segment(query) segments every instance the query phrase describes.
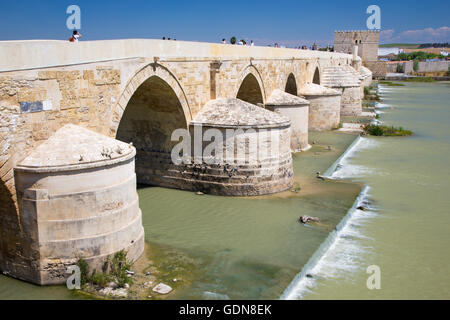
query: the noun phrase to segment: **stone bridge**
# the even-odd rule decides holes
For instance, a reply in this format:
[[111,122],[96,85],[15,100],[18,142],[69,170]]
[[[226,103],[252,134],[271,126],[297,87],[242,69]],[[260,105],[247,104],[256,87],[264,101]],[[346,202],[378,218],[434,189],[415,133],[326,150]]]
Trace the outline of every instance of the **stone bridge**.
[[[136,190],[136,182],[223,195],[257,195],[282,191],[292,186],[292,165],[291,152],[307,148],[308,116],[311,129],[329,130],[338,126],[340,114],[359,114],[361,107],[361,80],[367,78],[360,66],[360,58],[347,54],[287,49],[159,40],[116,40],[74,43],[49,41],[0,42],[0,270],[13,276],[40,284],[63,283],[65,267],[83,256],[92,266],[99,266],[107,255],[126,248],[134,261],[143,251],[143,234]],[[277,138],[284,143],[276,153],[277,159],[269,156],[256,166],[236,166],[206,165],[176,166],[170,160],[170,153],[177,142],[171,141],[171,134],[178,128],[192,129],[197,123],[224,131],[228,128],[252,128],[260,140],[263,129],[276,129]]]

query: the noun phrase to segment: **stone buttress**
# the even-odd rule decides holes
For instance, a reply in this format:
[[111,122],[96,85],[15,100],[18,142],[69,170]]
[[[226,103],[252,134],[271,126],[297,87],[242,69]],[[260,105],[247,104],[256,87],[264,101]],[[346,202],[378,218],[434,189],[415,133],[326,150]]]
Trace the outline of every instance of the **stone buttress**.
[[[290,122],[288,118],[238,99],[230,99],[218,99],[208,102],[201,111],[190,124],[191,137],[204,137],[199,158],[194,153],[192,158],[196,163],[185,165],[180,177],[184,187],[211,194],[234,196],[252,196],[276,193],[292,188],[294,178],[290,142]],[[209,152],[213,146],[214,152]]]
[[291,120],[291,150],[294,152],[298,152],[307,150],[311,148],[308,142],[308,118],[310,103],[303,98],[289,94],[276,88],[271,96],[266,102],[265,107],[269,110],[278,113],[287,117]]
[[323,68],[321,84],[326,87],[338,90],[342,92],[341,109],[341,116],[361,116],[362,110],[361,83],[359,74],[351,66],[345,65],[344,66],[328,67]]
[[360,75],[360,77],[362,84],[361,83],[362,91],[362,95],[364,98],[364,87],[368,87],[372,84],[373,74],[369,69],[363,66],[361,66],[358,71]]
[[142,254],[144,247],[144,232],[136,187],[136,180],[134,160],[136,152],[132,146],[74,125],[66,125],[53,134],[50,138],[31,152],[14,170],[23,237],[26,249],[23,254],[30,256],[32,262],[26,274],[18,274],[13,270],[9,270],[10,275],[41,285],[59,284],[65,282],[67,277],[66,270],[68,266],[76,264],[78,259],[82,258],[88,262],[92,269],[100,270],[107,256],[126,249],[128,259],[134,261]]
[[339,128],[340,120],[341,98],[342,93],[340,91],[328,88],[312,83],[308,83],[299,89],[299,95],[303,96],[310,102],[309,111],[309,131],[327,131]]

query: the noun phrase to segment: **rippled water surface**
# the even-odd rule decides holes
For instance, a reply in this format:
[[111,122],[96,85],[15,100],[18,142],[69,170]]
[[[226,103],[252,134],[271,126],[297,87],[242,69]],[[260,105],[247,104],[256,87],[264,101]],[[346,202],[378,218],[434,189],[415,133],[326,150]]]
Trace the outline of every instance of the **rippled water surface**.
[[[415,135],[409,138],[363,138],[353,150],[343,159],[333,173],[333,177],[362,182],[369,186],[368,194],[372,202],[367,212],[359,211],[335,243],[333,249],[325,253],[314,271],[316,276],[297,288],[297,297],[315,299],[450,299],[450,179],[450,83],[408,84],[403,87],[381,87],[380,91],[383,100],[380,120],[387,125],[403,126],[414,131]],[[366,284],[368,276],[366,270],[369,265],[378,265],[381,270],[381,290],[368,290]]]

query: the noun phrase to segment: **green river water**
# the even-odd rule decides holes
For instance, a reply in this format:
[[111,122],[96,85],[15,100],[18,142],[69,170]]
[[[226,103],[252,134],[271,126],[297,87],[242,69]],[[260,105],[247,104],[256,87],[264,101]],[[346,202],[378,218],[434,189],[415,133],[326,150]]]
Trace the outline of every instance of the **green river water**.
[[[355,152],[351,152],[341,163],[342,167],[334,173],[334,177],[363,182],[369,186],[369,195],[373,202],[371,212],[358,212],[330,251],[326,253],[315,267],[318,281],[304,281],[291,291],[291,298],[323,299],[450,299],[450,166],[450,83],[409,83],[402,87],[391,87],[379,86],[382,99],[380,119],[386,125],[399,125],[414,131],[415,136],[406,138],[363,138]],[[367,290],[367,266],[377,265],[381,271],[381,290]]]
[[[252,198],[232,198],[209,196],[199,196],[194,193],[160,188],[139,188],[139,194],[147,243],[154,247],[175,250],[190,258],[193,277],[192,284],[178,291],[171,299],[277,299],[281,297],[291,299],[337,299],[450,298],[449,253],[450,200],[449,184],[450,132],[447,123],[450,118],[450,83],[408,84],[404,87],[380,87],[383,100],[381,120],[387,124],[401,125],[415,131],[415,136],[408,138],[364,138],[357,140],[352,150],[344,155],[335,171],[328,172],[336,181],[324,182],[315,178],[316,171],[325,172],[356,139],[353,135],[333,133],[312,133],[309,140],[316,143],[311,150],[294,156],[294,166],[297,182],[303,188],[299,193],[287,192],[277,195]],[[42,288],[0,275],[0,299],[73,299],[78,297],[61,286]],[[366,288],[366,268],[370,265],[379,265],[382,273],[382,290],[371,291]],[[364,199],[371,202],[369,211],[350,210],[363,186],[367,185],[363,192]],[[301,214],[320,217],[322,223],[312,226],[302,226],[296,221]],[[334,238],[330,234],[344,218],[346,224],[341,223]],[[312,278],[304,276],[306,271],[312,274]]]

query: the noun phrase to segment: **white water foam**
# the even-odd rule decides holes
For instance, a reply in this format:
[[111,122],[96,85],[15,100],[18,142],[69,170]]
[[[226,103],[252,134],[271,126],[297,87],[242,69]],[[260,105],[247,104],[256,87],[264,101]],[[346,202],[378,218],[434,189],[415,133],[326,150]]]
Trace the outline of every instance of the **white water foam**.
[[354,157],[357,152],[376,146],[378,142],[372,139],[368,138],[359,137],[355,141],[339,159],[325,172],[324,176],[330,179],[336,179],[355,178],[367,175],[372,173],[372,169],[367,167],[353,164],[350,163],[350,160]]
[[205,291],[203,294],[203,298],[206,300],[230,300],[230,298],[228,295],[215,293],[216,292]]
[[395,90],[391,88],[386,86],[379,86],[378,89],[378,93],[392,92]]
[[[353,206],[341,222],[329,236],[310,259],[299,274],[297,275],[283,294],[280,299],[285,300],[295,300],[302,299],[307,293],[312,293],[317,284],[317,279],[333,279],[345,277],[346,279],[351,281],[351,274],[357,270],[364,267],[364,262],[361,258],[363,252],[366,253],[371,249],[362,247],[354,240],[363,239],[368,238],[359,232],[359,227],[364,224],[366,220],[376,216],[376,209],[369,206],[369,192],[370,188],[366,186],[359,195]],[[356,208],[363,206],[368,210],[363,211]]]
[[377,109],[392,109],[392,106],[388,104],[378,103],[377,103],[375,107]]
[[[307,293],[313,293],[313,289],[318,285],[318,280],[323,279],[335,279],[344,277],[347,281],[351,281],[351,275],[356,271],[364,267],[363,254],[369,253],[371,248],[366,248],[362,246],[358,240],[369,239],[360,232],[360,227],[365,224],[366,220],[374,217],[377,215],[375,207],[370,206],[370,188],[365,186],[353,205],[334,231],[330,233],[326,239],[291,283],[282,295],[280,299],[285,300],[295,300],[302,299]],[[369,168],[352,164],[350,163],[350,159],[359,151],[375,146],[378,142],[368,138],[358,137],[342,156],[325,172],[324,176],[330,179],[337,179],[359,177],[367,174],[371,172]],[[366,210],[365,211],[359,210],[362,205]]]
[[371,124],[374,125],[382,125],[383,122],[377,119],[375,119],[371,121]]

